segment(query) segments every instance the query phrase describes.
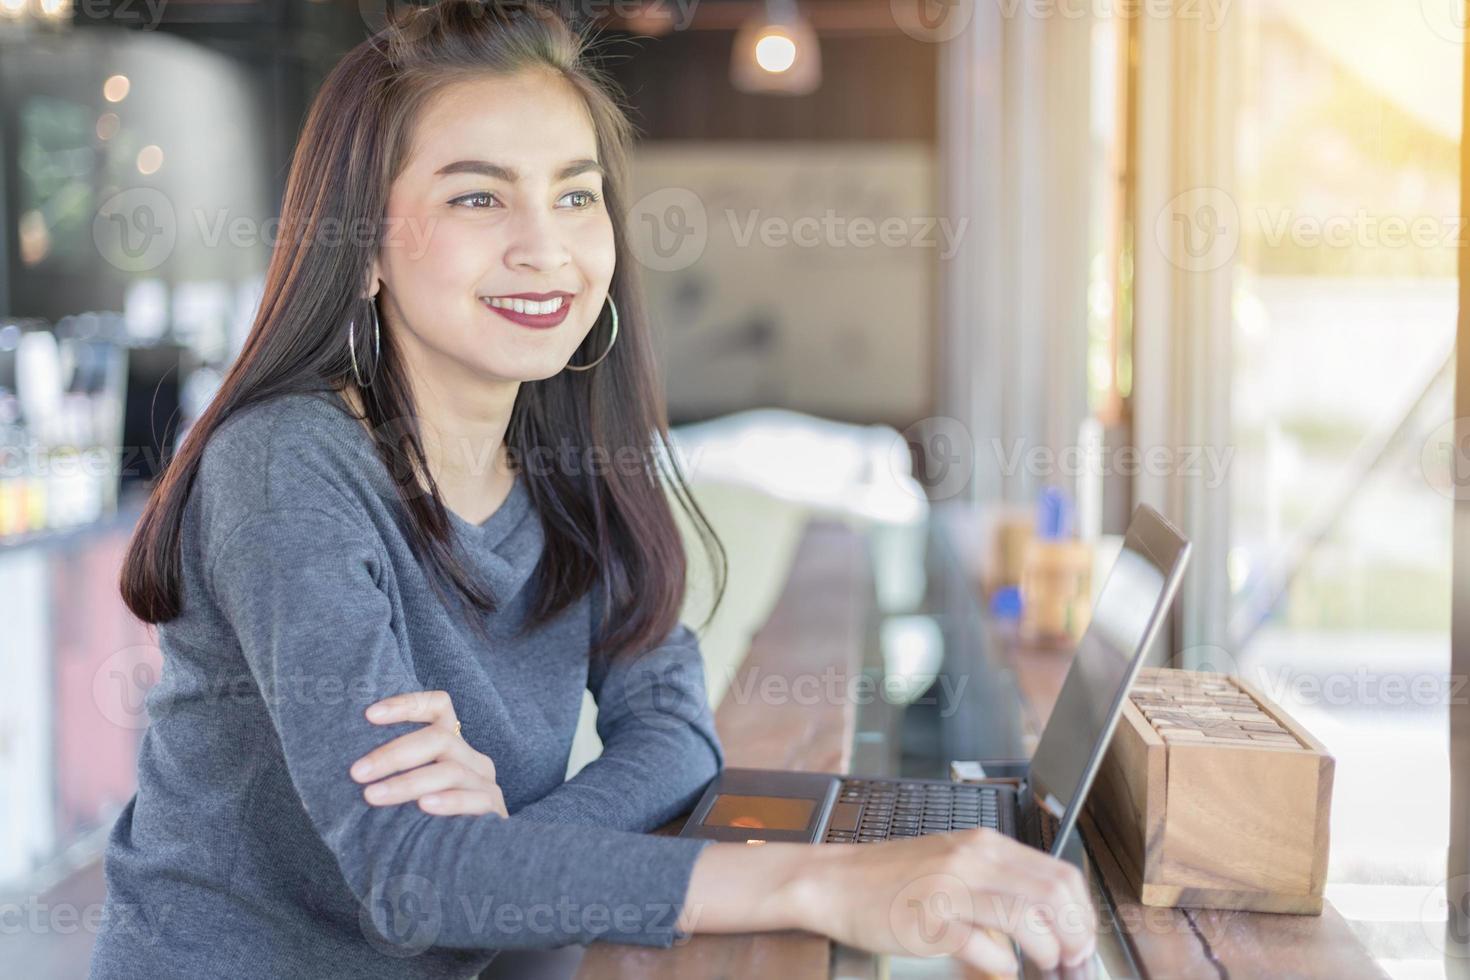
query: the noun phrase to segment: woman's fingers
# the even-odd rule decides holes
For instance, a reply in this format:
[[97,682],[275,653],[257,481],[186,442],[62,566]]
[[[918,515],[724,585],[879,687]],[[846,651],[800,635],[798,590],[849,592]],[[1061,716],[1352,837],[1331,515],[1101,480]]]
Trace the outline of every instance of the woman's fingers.
[[451,762],[436,762],[370,785],[364,789],[364,798],[372,805],[390,805],[419,799],[426,795],[449,789],[485,789],[484,782],[457,763]]
[[467,749],[473,752],[462,739],[438,726],[431,725],[396,738],[373,750],[353,764],[350,770],[351,777],[360,782],[372,781],[438,760],[456,758]]
[[1056,969],[1082,958],[1095,944],[1094,914],[1087,897],[1086,881],[1075,867],[1002,835],[982,832],[963,841],[959,852],[950,856],[952,870],[970,883],[974,897],[965,910],[976,927],[992,929],[1013,938],[1026,957],[1046,969]]
[[422,798],[418,802],[421,809],[435,815],[480,815],[494,813],[504,816],[508,816],[503,797],[498,791],[490,792],[479,790],[448,790],[431,794]]
[[444,691],[409,692],[380,700],[366,709],[366,717],[375,724],[421,722],[425,727],[396,738],[355,761],[349,772],[356,781],[373,783],[364,789],[364,797],[371,805],[388,806],[416,800],[424,811],[440,815],[507,813],[492,759],[475,750],[461,736],[450,696]]
[[446,691],[436,691],[409,692],[383,699],[366,708],[366,717],[375,724],[385,724],[407,722],[441,723],[450,728],[454,728],[455,716],[452,702]]
[[1015,976],[1019,974],[1020,967],[1011,948],[1010,942],[1002,935],[988,929],[976,928],[971,933],[964,944],[955,956],[968,966],[986,976]]
[[1004,835],[992,835],[990,844],[1003,862],[1017,866],[1033,879],[1039,879],[1054,885],[1059,881],[1069,894],[1070,900],[1062,904],[1077,913],[1077,925],[1084,927],[1090,935],[1094,935],[1098,924],[1087,878],[1076,866],[1041,852],[1018,840]]

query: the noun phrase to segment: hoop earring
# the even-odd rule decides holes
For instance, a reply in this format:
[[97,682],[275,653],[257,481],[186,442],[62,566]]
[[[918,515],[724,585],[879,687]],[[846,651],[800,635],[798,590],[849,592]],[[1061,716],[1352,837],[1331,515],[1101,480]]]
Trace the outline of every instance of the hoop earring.
[[368,297],[367,302],[372,314],[374,345],[374,353],[372,374],[365,382],[360,372],[355,352],[355,317],[349,320],[349,352],[353,373],[359,387],[363,388],[370,387],[375,378],[380,357],[380,326],[375,297]]
[[618,333],[619,321],[617,309],[609,293],[606,302],[611,312],[612,323],[610,339],[606,349],[597,359],[586,365],[573,365],[569,363],[565,366],[568,370],[583,371],[589,370],[606,358],[616,341]]

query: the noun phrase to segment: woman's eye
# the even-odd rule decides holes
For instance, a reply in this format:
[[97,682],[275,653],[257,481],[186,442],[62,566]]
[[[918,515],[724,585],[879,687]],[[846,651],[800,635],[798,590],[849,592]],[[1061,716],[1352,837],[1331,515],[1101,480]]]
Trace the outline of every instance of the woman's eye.
[[[475,192],[453,199],[450,203],[459,206],[467,207],[473,209],[483,209],[491,206],[491,202],[497,200],[492,192]],[[579,190],[564,194],[562,200],[573,198],[579,199],[571,205],[574,210],[589,210],[600,200],[600,196],[594,192],[583,190]]]
[[487,202],[482,204],[468,204],[464,205],[474,208],[489,207],[488,202],[494,198],[494,195],[489,192],[476,192],[470,194],[464,195],[449,202],[457,205],[463,202]]
[[577,190],[564,195],[563,200],[573,197],[578,197],[582,199],[583,203],[579,205],[574,205],[574,209],[579,210],[589,210],[600,200],[600,196],[594,192],[583,190]]

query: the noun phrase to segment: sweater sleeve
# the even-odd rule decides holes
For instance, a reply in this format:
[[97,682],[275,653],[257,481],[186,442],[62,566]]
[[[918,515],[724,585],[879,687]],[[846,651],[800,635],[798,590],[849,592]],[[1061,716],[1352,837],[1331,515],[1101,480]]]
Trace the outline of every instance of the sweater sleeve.
[[589,670],[588,686],[598,706],[596,729],[603,743],[603,753],[552,792],[517,811],[517,817],[551,823],[579,823],[641,832],[652,831],[690,809],[724,765],[724,756],[709,707],[698,637],[680,622],[662,644],[640,655],[594,660]]
[[213,553],[207,576],[215,600],[237,635],[243,656],[265,700],[293,786],[316,832],[336,858],[342,874],[363,907],[362,926],[395,947],[542,948],[598,940],[666,948],[687,937],[675,928],[698,852],[710,842],[489,815],[430,816],[413,805],[370,807],[347,770],[358,757],[419,725],[373,725],[364,717],[365,706],[389,695],[422,689],[394,629],[392,599],[378,586],[382,558],[374,542],[330,510],[292,506],[256,511],[231,528]]

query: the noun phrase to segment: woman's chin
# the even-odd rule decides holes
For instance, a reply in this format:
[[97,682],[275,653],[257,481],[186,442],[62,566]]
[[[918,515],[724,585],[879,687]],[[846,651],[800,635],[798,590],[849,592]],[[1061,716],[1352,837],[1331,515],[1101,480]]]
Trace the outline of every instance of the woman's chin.
[[480,373],[491,379],[499,381],[530,382],[543,380],[559,373],[566,367],[566,358],[557,356],[538,355],[530,356],[497,358],[491,362],[480,364]]

